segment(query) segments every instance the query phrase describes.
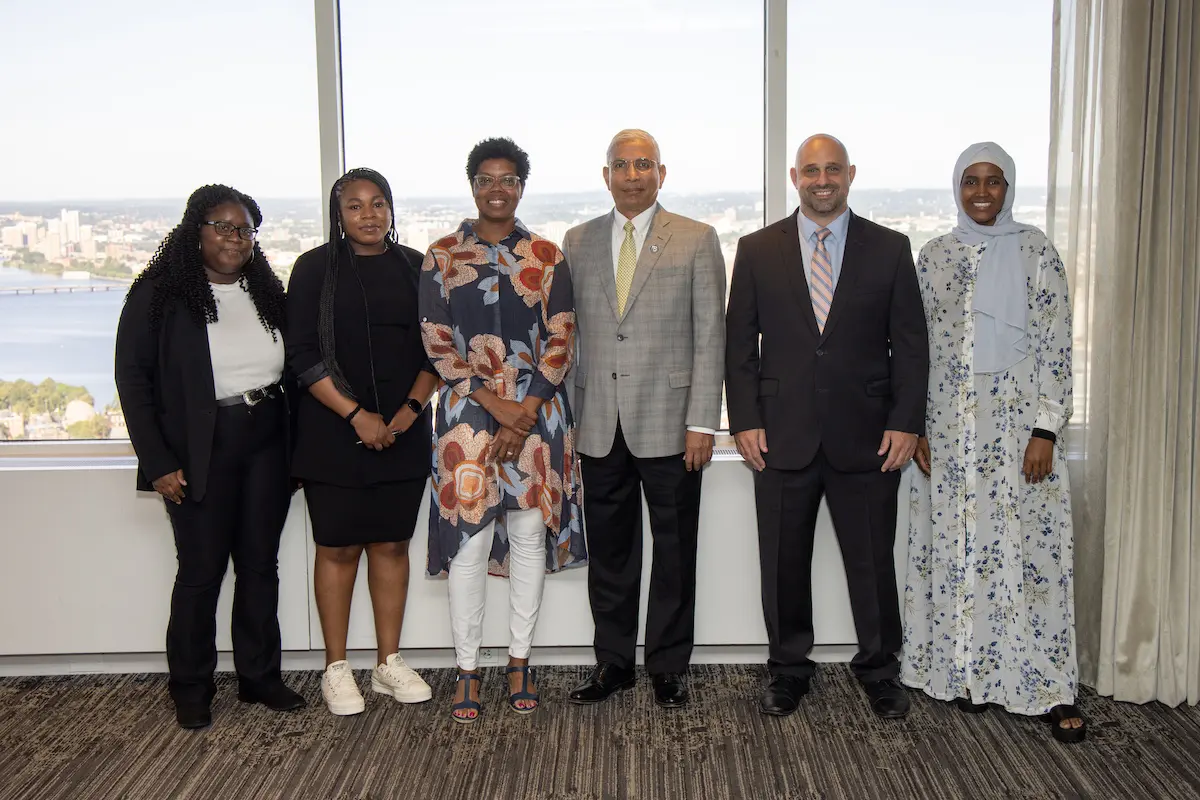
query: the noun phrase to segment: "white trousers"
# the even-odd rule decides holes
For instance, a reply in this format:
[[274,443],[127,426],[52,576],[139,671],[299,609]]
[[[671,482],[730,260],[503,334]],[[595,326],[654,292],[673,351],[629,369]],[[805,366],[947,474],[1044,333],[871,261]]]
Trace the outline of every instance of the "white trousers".
[[[506,527],[510,548],[509,573],[510,636],[509,655],[514,658],[528,658],[543,591],[546,566],[546,533],[541,510],[536,508],[524,510],[507,510]],[[482,643],[487,571],[494,530],[494,522],[471,537],[452,559],[448,575],[451,625],[458,666],[464,670],[475,670],[478,665],[478,651]]]

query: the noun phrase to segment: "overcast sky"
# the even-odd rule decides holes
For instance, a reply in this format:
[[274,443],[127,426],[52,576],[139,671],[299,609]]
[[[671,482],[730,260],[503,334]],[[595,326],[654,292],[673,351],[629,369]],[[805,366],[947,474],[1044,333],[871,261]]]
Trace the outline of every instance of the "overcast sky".
[[[644,127],[658,137],[668,169],[667,190],[694,192],[759,189],[763,181],[763,5],[759,0],[460,0],[341,0],[347,163],[383,170],[400,196],[463,195],[466,152],[481,137],[509,134],[532,155],[531,192],[599,190],[606,142],[621,127]],[[52,3],[0,0],[0,200],[182,197],[204,182],[227,182],[261,197],[315,197],[325,194],[319,182],[313,0],[258,0],[204,7],[178,0],[64,0]],[[1045,185],[1050,91],[1051,0],[1012,0],[1002,4],[972,0],[844,0],[838,4],[792,0],[788,14],[788,149],[812,132],[827,131],[844,139],[857,165],[859,188],[948,188],[956,156],[969,142],[998,140],[1015,158],[1023,185]]]

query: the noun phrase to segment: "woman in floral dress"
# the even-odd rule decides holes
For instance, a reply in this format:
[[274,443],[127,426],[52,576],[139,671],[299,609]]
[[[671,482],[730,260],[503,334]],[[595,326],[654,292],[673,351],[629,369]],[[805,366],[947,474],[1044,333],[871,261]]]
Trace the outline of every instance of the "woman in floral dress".
[[1073,537],[1068,478],[1062,436],[1071,412],[1071,310],[1064,267],[1053,245],[1039,228],[1013,221],[1015,164],[1000,146],[987,142],[970,146],[958,159],[952,181],[960,213],[954,232],[932,240],[921,251],[917,265],[929,330],[931,362],[925,438],[919,440],[916,460],[923,474],[915,476],[912,484],[902,682],[973,713],[997,705],[1014,714],[1045,716],[1059,741],[1082,741],[1087,728],[1074,703],[1077,685],[1073,597]]
[[481,642],[487,572],[510,577],[509,708],[530,714],[538,705],[534,674],[527,665],[546,572],[586,563],[573,420],[564,383],[574,353],[575,317],[570,272],[557,246],[529,232],[514,216],[530,171],[528,155],[507,138],[479,142],[468,158],[467,170],[479,216],[432,245],[425,258],[420,281],[420,313],[426,352],[445,383],[438,396],[428,560],[429,574],[449,573],[450,612],[460,680],[451,714],[457,722],[474,722],[482,711],[479,701],[478,651]]

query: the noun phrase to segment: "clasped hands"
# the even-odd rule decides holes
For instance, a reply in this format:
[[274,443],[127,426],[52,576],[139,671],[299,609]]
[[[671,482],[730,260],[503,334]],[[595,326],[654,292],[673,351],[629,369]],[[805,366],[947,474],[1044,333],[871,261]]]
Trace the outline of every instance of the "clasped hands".
[[536,423],[541,402],[540,398],[528,396],[521,402],[497,398],[491,401],[485,408],[501,426],[490,447],[487,455],[488,461],[512,461],[518,458],[523,448],[525,440]]
[[377,451],[381,451],[395,443],[396,435],[403,434],[417,420],[417,415],[407,406],[402,406],[388,423],[380,414],[362,409],[352,418],[351,423],[362,444]]

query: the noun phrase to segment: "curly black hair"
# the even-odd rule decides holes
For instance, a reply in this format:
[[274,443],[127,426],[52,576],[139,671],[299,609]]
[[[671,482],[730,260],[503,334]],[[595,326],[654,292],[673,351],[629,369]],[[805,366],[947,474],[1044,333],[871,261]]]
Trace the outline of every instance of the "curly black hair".
[[530,162],[528,154],[511,139],[506,137],[498,137],[483,140],[476,144],[469,155],[466,167],[467,176],[469,181],[473,180],[482,162],[492,159],[504,159],[513,163],[522,184],[526,184],[530,171]]
[[[346,241],[342,223],[339,200],[346,186],[353,181],[366,180],[376,185],[383,195],[392,214],[392,223],[384,239],[385,249],[396,243],[398,238],[395,222],[393,195],[390,185],[384,176],[375,170],[367,168],[356,168],[348,171],[333,184],[329,198],[329,212],[330,228],[327,266],[322,284],[318,315],[318,341],[323,360],[336,388],[348,398],[357,399],[336,357],[336,348],[334,322],[334,305],[340,265],[344,258],[357,271],[353,250]],[[371,335],[368,329],[368,342]]]
[[[246,207],[256,228],[262,223],[262,213],[256,202],[248,195],[225,185],[211,184],[197,189],[188,199],[182,220],[164,239],[146,267],[134,281],[126,298],[143,282],[155,281],[150,304],[150,322],[152,329],[159,330],[165,312],[173,302],[182,302],[191,318],[200,326],[217,321],[217,305],[200,256],[200,228],[206,216],[213,208],[228,202],[234,202]],[[243,269],[241,278],[257,310],[260,321],[273,336],[285,329],[285,291],[281,282],[271,269],[259,245],[255,241],[251,260]]]

